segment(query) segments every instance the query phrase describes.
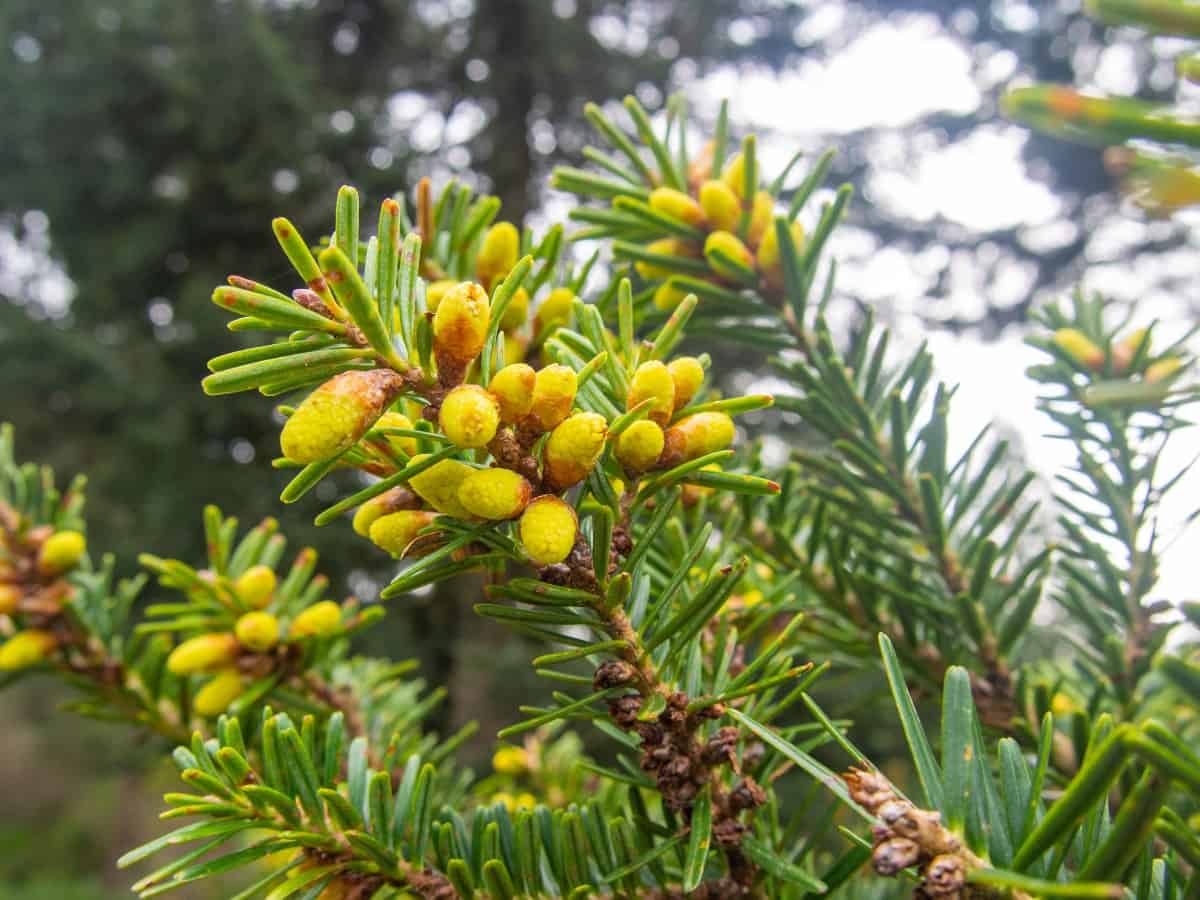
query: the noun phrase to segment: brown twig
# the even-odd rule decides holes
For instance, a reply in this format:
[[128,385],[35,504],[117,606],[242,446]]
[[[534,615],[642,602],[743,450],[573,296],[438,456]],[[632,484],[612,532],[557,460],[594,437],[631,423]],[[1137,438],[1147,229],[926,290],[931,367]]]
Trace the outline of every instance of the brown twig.
[[[705,742],[698,733],[706,722],[721,718],[726,708],[719,703],[689,713],[692,698],[661,680],[650,654],[623,609],[600,600],[591,607],[600,617],[609,636],[625,644],[614,659],[602,663],[595,671],[593,685],[598,690],[629,687],[633,692],[608,699],[610,718],[617,727],[639,735],[642,769],[653,776],[664,804],[690,822],[695,799],[705,785],[709,785],[713,811],[712,833],[725,854],[729,876],[705,885],[694,897],[755,897],[758,867],[741,852],[740,843],[749,826],[740,821],[741,814],[766,802],[766,793],[747,775],[730,788],[724,787],[719,772],[726,765],[740,775],[736,752],[741,734],[735,726],[724,726]],[[580,537],[566,562],[539,571],[541,579],[601,593],[590,548]],[[643,716],[643,708],[654,697],[663,706],[655,716]],[[621,535],[613,534],[623,553],[630,549],[624,527]]]

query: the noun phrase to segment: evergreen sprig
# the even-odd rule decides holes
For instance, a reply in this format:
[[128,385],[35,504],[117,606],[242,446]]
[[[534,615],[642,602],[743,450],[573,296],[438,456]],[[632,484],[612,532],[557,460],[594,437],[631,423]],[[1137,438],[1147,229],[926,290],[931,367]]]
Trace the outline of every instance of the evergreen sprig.
[[[889,356],[889,332],[876,327],[868,310],[845,350],[839,348],[824,314],[835,276],[832,264],[821,277],[821,253],[850,196],[844,185],[822,209],[813,235],[806,240],[796,223],[828,172],[832,154],[821,156],[790,195],[786,215],[773,215],[794,164],[765,188],[759,181],[752,137],[731,157],[723,106],[716,136],[690,168],[689,188],[658,196],[680,216],[697,215],[707,269],[686,284],[703,299],[691,318],[718,315],[714,327],[774,352],[773,366],[795,389],[776,401],[826,440],[818,450],[802,452],[774,480],[787,486],[779,501],[744,509],[738,524],[755,556],[782,576],[798,576],[809,604],[818,604],[805,631],[818,634],[821,653],[834,649],[862,659],[875,632],[891,633],[913,670],[937,685],[949,664],[968,664],[975,674],[975,689],[988,721],[1006,728],[1015,714],[1014,687],[1008,657],[1024,631],[1048,570],[1048,553],[1030,554],[1022,538],[1035,520],[1037,502],[1022,499],[1034,477],[1007,460],[1005,444],[981,433],[959,459],[948,459],[948,417],[953,390],[935,382],[933,357],[924,347],[901,361]],[[709,252],[721,239],[719,197],[731,194],[750,220],[739,220],[740,233],[757,251],[754,278],[737,279]],[[666,305],[681,278],[662,275],[667,262],[656,257],[653,266],[640,256],[632,274],[646,284],[643,307]],[[648,236],[614,219],[603,233],[626,251]],[[597,109],[590,116],[610,143],[623,133]],[[671,253],[689,267],[696,247],[672,237]],[[557,184],[589,196],[577,174],[560,172]],[[756,214],[771,227],[750,228]],[[728,302],[713,302],[712,291],[723,292]],[[814,286],[823,281],[819,297],[812,299]],[[691,283],[702,276],[709,288]],[[746,197],[763,198],[757,207]]]
[[1070,473],[1058,475],[1060,524],[1065,536],[1056,599],[1082,632],[1072,661],[1084,678],[1072,680],[1078,704],[1089,709],[1118,709],[1122,718],[1136,718],[1155,686],[1146,682],[1154,660],[1176,623],[1162,617],[1171,604],[1153,598],[1162,547],[1171,536],[1162,536],[1156,519],[1161,502],[1190,470],[1190,464],[1164,473],[1161,454],[1172,437],[1191,424],[1181,416],[1190,399],[1171,390],[1195,363],[1186,346],[1194,331],[1162,347],[1154,347],[1154,326],[1125,331],[1127,323],[1105,324],[1103,299],[1079,294],[1069,310],[1052,303],[1041,310],[1038,317],[1050,334],[1031,338],[1031,343],[1050,354],[1053,361],[1033,368],[1030,374],[1052,390],[1041,405],[1075,449],[1076,461]]
[[[941,705],[940,760],[908,694],[899,658],[887,636],[879,636],[884,666],[921,788],[921,800],[907,798],[810,703],[810,709],[855,763],[838,784],[829,770],[805,750],[739,713],[734,714],[787,759],[833,785],[833,793],[873,827],[870,841],[872,866],[879,875],[915,877],[924,893],[938,896],[970,893],[988,896],[1123,897],[1127,890],[1115,881],[1128,877],[1137,896],[1168,896],[1193,889],[1194,836],[1177,827],[1178,816],[1164,805],[1173,787],[1200,797],[1200,757],[1158,721],[1116,724],[1106,713],[1097,718],[1079,770],[1054,791],[1054,800],[1046,802],[1055,732],[1052,713],[1047,713],[1036,758],[1027,757],[1013,738],[1001,738],[994,755],[986,743],[966,670],[953,666],[947,671]],[[1149,839],[1157,833],[1168,847],[1164,853]],[[1110,803],[1111,791],[1124,784],[1119,803]]]
[[187,735],[184,688],[164,669],[170,642],[138,639],[130,632],[134,607],[145,578],[115,580],[115,559],[106,555],[96,568],[88,555],[84,523],[85,479],[78,475],[65,491],[56,486],[55,473],[48,467],[16,462],[12,427],[0,425],[0,633],[6,640],[0,647],[0,687],[38,671],[51,671],[69,683],[81,695],[69,708],[92,718],[130,723],[176,742]]
[[[1066,85],[1038,84],[1010,89],[1000,101],[1006,115],[1047,134],[1095,147],[1104,147],[1104,163],[1109,172],[1120,179],[1121,191],[1140,211],[1159,219],[1200,203],[1200,172],[1196,150],[1200,147],[1200,124],[1185,106],[1119,96],[1113,97],[1081,92]],[[1105,24],[1135,27],[1177,41],[1176,71],[1182,80],[1194,83],[1200,79],[1200,57],[1195,48],[1195,39],[1200,37],[1200,15],[1194,3],[1157,0],[1089,0],[1086,11]]]
[[[724,105],[712,140],[692,153],[685,107],[673,99],[658,122],[629,98],[626,128],[596,107],[587,114],[608,147],[584,152],[593,168],[556,171],[556,186],[603,204],[576,208],[577,239],[608,241],[615,266],[593,291],[598,255],[571,269],[560,227],[539,238],[498,220],[498,202],[452,183],[437,195],[422,181],[410,218],[402,196],[383,200],[376,235],[363,239],[357,191],[339,190],[330,237],[311,246],[285,218],[272,228],[300,283],[290,293],[238,275],[213,293],[238,332],[285,334],[212,359],[205,391],[305,395],[283,406],[279,468],[295,471],[281,498],[296,503],[333,470],[352,470],[362,485],[317,514],[318,525],[342,521],[400,564],[382,600],[471,572],[487,585],[475,612],[543,645],[533,663],[546,692],[503,729],[492,775],[479,780],[452,761],[469,728],[441,741],[421,724],[443,692],[406,678],[410,665],[350,658],[347,639],[380,615],[380,606],[329,602],[310,550],[277,576],[285,544],[269,519],[238,539],[236,521],[205,511],[208,558],[203,567],[143,556],[173,599],[152,604],[140,625],[127,615],[138,585],[113,586],[110,564],[90,569],[74,494],[60,496],[47,476],[11,461],[10,437],[0,438],[0,526],[4,527],[0,659],[19,672],[54,667],[82,683],[93,715],[111,712],[182,741],[174,756],[191,791],[167,796],[167,816],[198,820],[127,855],[125,865],[185,843],[187,852],[137,883],[145,897],[232,870],[266,866],[238,897],[482,896],[807,897],[839,889],[869,860],[877,874],[913,878],[919,897],[1172,897],[1197,893],[1199,759],[1181,735],[1196,733],[1197,646],[1152,598],[1159,548],[1154,511],[1179,474],[1158,472],[1163,442],[1183,428],[1193,359],[1183,342],[1155,348],[1150,332],[1111,327],[1100,298],[1043,310],[1033,342],[1052,357],[1032,373],[1048,390],[1043,406],[1078,456],[1046,526],[1028,492],[1033,479],[986,430],[953,457],[951,399],[926,348],[898,358],[867,310],[847,339],[825,317],[836,273],[822,253],[851,193],[834,191],[807,235],[798,223],[831,167],[825,154],[791,187],[793,162],[770,182],[761,173],[753,134],[734,146]],[[835,666],[873,667],[877,642],[921,791],[917,802],[879,772],[810,693]],[[816,440],[774,468],[739,437],[732,417],[773,406],[770,395],[720,396],[710,354],[678,351],[719,331],[759,349],[790,388],[778,404],[801,418]],[[548,762],[584,724],[610,740],[611,759],[558,774]],[[1059,657],[1037,660],[1033,611],[1046,594],[1067,640]],[[940,738],[927,736],[907,685],[942,690]],[[869,838],[837,825],[826,791],[872,826]],[[821,762],[835,747],[855,765],[843,778]],[[804,803],[780,788],[804,777]]]

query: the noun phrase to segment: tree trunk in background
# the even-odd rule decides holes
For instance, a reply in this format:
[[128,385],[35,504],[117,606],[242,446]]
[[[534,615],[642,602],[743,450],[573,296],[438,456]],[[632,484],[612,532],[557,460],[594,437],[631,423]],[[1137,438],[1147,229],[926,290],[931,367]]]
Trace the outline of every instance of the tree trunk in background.
[[508,2],[482,4],[476,18],[476,45],[486,50],[486,59],[490,68],[491,93],[496,99],[496,114],[486,131],[493,145],[488,168],[494,191],[502,201],[501,218],[521,225],[529,209],[529,187],[533,172],[533,163],[528,138],[528,127],[535,100],[535,87],[532,69],[527,63],[533,54],[535,44],[528,0],[508,0]]
[[[528,126],[535,100],[535,83],[528,61],[534,45],[528,0],[510,0],[506,3],[481,3],[475,19],[472,43],[489,67],[489,92],[496,100],[494,117],[485,131],[492,145],[486,168],[494,192],[502,201],[500,218],[521,225],[530,207],[529,187],[533,176],[533,161],[528,139]],[[464,757],[485,753],[495,739],[495,731],[506,723],[497,718],[494,703],[488,701],[494,692],[497,663],[503,651],[505,632],[498,628],[463,627],[475,615],[472,606],[483,598],[479,578],[459,578],[440,588],[423,620],[430,643],[427,658],[431,663],[424,673],[432,684],[449,686],[448,698],[435,722],[445,735],[475,718],[481,726],[478,735],[464,748]],[[466,657],[474,664],[463,665]]]

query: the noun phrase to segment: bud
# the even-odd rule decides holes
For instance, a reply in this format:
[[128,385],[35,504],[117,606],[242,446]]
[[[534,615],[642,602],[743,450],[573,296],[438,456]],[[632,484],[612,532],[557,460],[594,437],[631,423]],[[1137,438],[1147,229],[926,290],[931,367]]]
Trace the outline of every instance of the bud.
[[519,363],[525,359],[526,351],[526,340],[517,335],[510,332],[503,334],[504,360],[509,363]]
[[[783,288],[783,272],[780,259],[778,235],[772,219],[763,234],[757,252],[756,260],[758,268],[768,285],[777,290]],[[802,225],[797,221],[790,224],[789,228],[793,241],[798,251],[803,248],[804,234]]]
[[433,325],[435,354],[439,364],[464,366],[476,358],[482,350],[490,319],[490,303],[486,292],[480,284],[462,281],[447,292],[440,303],[434,316]]
[[499,425],[499,405],[494,397],[478,385],[468,384],[456,387],[447,394],[442,402],[439,413],[439,423],[443,432],[455,445],[465,448],[478,448],[486,446],[493,438]]
[[520,242],[520,235],[516,227],[508,222],[499,222],[490,227],[486,233],[479,251],[476,263],[476,277],[490,292],[495,286],[496,282],[508,274],[518,261]]
[[565,325],[569,323],[573,313],[575,296],[569,288],[559,287],[551,291],[539,306],[535,318],[535,332],[540,332],[553,325]]
[[[358,891],[358,884],[336,878],[327,884],[317,896],[315,900],[353,900],[352,891]],[[301,851],[296,851],[298,857]],[[405,897],[401,893],[399,897]]]
[[876,846],[872,854],[873,867],[879,875],[890,877],[915,864],[919,861],[921,851],[919,846],[911,839],[900,837],[891,837]]
[[504,520],[514,518],[522,512],[532,497],[532,488],[528,481],[518,473],[502,468],[489,468],[475,471],[462,482],[458,494],[460,502],[472,515],[489,520]]
[[723,181],[709,180],[702,185],[700,191],[700,202],[709,225],[715,230],[733,231],[737,226],[742,212],[740,199],[730,186]]
[[745,161],[742,153],[737,153],[726,163],[721,175],[721,180],[736,194],[740,201],[745,199]]
[[943,853],[933,858],[926,868],[924,886],[928,896],[942,898],[961,897],[967,880],[966,868],[962,857],[954,853]]
[[41,546],[38,557],[38,571],[44,575],[57,575],[75,567],[86,551],[86,540],[80,532],[72,530],[62,530],[51,534]]
[[289,639],[294,640],[310,637],[321,637],[331,634],[339,628],[341,623],[341,610],[338,604],[329,600],[313,604],[294,618],[289,629]]
[[653,300],[656,308],[662,311],[669,311],[674,309],[687,297],[687,292],[676,286],[668,280],[659,285],[654,294]]
[[654,401],[649,409],[647,418],[660,425],[666,425],[675,407],[675,384],[667,366],[660,361],[651,361],[640,365],[631,378],[626,400],[628,410],[649,399]]
[[31,667],[43,661],[57,646],[57,641],[49,631],[31,629],[17,633],[0,647],[0,671],[15,671]]
[[495,752],[492,760],[493,768],[497,773],[509,775],[520,775],[528,769],[527,754],[523,748],[515,747],[502,747]]
[[1117,373],[1123,373],[1127,371],[1134,357],[1137,353],[1148,332],[1147,328],[1140,328],[1131,332],[1112,346],[1113,367]]
[[352,523],[355,532],[363,537],[368,537],[372,524],[381,517],[405,509],[412,509],[419,505],[418,498],[411,491],[404,487],[396,487],[362,504],[356,512]]
[[543,368],[536,373],[529,416],[533,423],[544,431],[552,429],[569,415],[574,401],[577,388],[577,377],[575,372],[568,367],[560,364],[551,364]]
[[665,446],[661,460],[665,466],[673,466],[728,447],[732,442],[735,430],[732,419],[726,414],[718,412],[702,412],[688,416],[672,425],[665,433]]
[[[436,513],[422,510],[402,510],[379,517],[370,527],[369,533],[370,540],[379,547],[397,558],[403,557],[405,552],[416,538],[419,532],[432,523],[437,517]],[[419,556],[424,554],[418,552],[410,555]]]
[[768,228],[773,228],[774,198],[768,191],[758,191],[755,195],[747,231],[747,240],[753,246],[758,246]]
[[1056,692],[1051,699],[1050,709],[1056,717],[1066,717],[1072,714],[1078,707],[1069,695],[1062,692]]
[[306,464],[328,460],[350,448],[372,427],[403,388],[405,382],[399,374],[388,368],[366,371],[354,370],[335,375],[320,386],[306,398],[285,423],[280,438],[283,455],[293,461]]
[[573,508],[563,500],[552,495],[542,495],[531,502],[522,515],[518,528],[520,539],[525,553],[535,564],[543,566],[559,563],[566,559],[574,546],[578,525],[577,517]]
[[239,644],[234,634],[228,633],[213,633],[198,636],[185,641],[176,647],[168,657],[167,667],[173,674],[184,675],[226,667],[236,659],[239,649]]
[[674,383],[674,401],[673,412],[685,407],[695,396],[704,379],[704,369],[698,359],[689,356],[676,358],[667,365],[668,371]]
[[254,565],[244,572],[234,581],[234,588],[239,598],[245,605],[255,608],[260,609],[268,605],[271,599],[277,583],[276,575],[270,567],[263,565]]
[[757,589],[752,589],[738,596],[739,601],[737,605],[743,610],[748,610],[753,608],[760,604],[764,599],[764,595],[762,591]]
[[652,191],[649,198],[649,204],[651,208],[658,212],[694,226],[702,224],[704,220],[704,212],[700,205],[690,196],[676,189],[665,187],[659,187]]
[[244,693],[245,685],[241,674],[235,669],[227,669],[218,673],[197,691],[193,700],[193,708],[198,715],[207,718],[214,718],[223,714],[236,699]]
[[[469,518],[470,514],[458,500],[457,493],[461,484],[475,469],[461,461],[447,459],[440,461],[430,468],[412,477],[409,481],[410,488],[437,511],[459,518]],[[414,462],[424,459],[426,455],[414,456]]]
[[688,178],[689,186],[693,189],[711,176],[713,160],[715,149],[716,140],[709,140],[689,162],[688,167]]
[[459,283],[450,279],[444,279],[431,282],[427,285],[425,293],[425,304],[427,312],[435,312],[444,296]]
[[488,388],[499,404],[500,421],[506,424],[512,424],[528,414],[532,405],[536,373],[529,365],[522,363],[514,363],[499,370],[493,377]]
[[237,621],[235,625],[235,633],[238,640],[241,645],[255,652],[266,652],[277,644],[280,636],[280,627],[277,618],[272,614],[260,611],[243,614]]
[[0,615],[10,615],[17,610],[22,594],[21,590],[14,585],[8,584],[0,584]]
[[516,795],[501,791],[493,794],[489,800],[489,804],[493,806],[501,804],[511,813],[515,812],[519,809],[533,809],[536,805],[536,799],[530,792],[522,792]]
[[[635,666],[624,660],[613,659],[606,661],[596,668],[593,677],[593,688],[598,691],[631,684],[640,679],[640,673]],[[625,580],[630,580],[628,573],[624,573]]]
[[1098,370],[1103,367],[1105,356],[1104,351],[1081,331],[1074,328],[1061,328],[1055,331],[1053,339],[1055,344],[1065,351],[1075,362],[1091,370]]
[[[373,427],[378,428],[391,428],[413,430],[413,423],[409,417],[400,412],[390,411],[383,414]],[[418,451],[417,439],[409,436],[387,435],[385,439],[387,444],[396,451],[407,457],[415,455]]]
[[[744,243],[735,235],[728,231],[714,231],[706,239],[704,249],[705,256],[711,270],[719,276],[733,280],[740,280],[741,272],[732,264],[738,264],[752,270],[754,266],[754,257]],[[733,263],[715,256],[717,251]]]
[[[1133,169],[1122,184],[1123,191],[1132,196],[1133,202],[1148,214],[1156,218],[1165,218],[1182,209],[1200,204],[1200,176],[1191,167],[1190,162],[1181,160],[1173,162],[1157,161],[1150,163],[1148,158],[1131,153],[1128,162]],[[1106,167],[1120,171],[1120,164],[1114,167],[1108,166],[1109,159],[1105,158]]]
[[519,328],[527,319],[530,300],[528,292],[523,288],[518,288],[507,305],[501,318],[500,325],[501,330],[507,333]]
[[[693,244],[678,238],[669,237],[656,240],[646,245],[646,250],[653,253],[670,256],[689,258],[694,258],[698,255]],[[650,280],[665,278],[672,274],[674,270],[661,265],[644,261],[639,261],[634,264],[636,270],[643,279]]]
[[608,427],[604,417],[596,413],[585,412],[573,415],[554,428],[545,446],[543,457],[544,461],[544,478],[552,491],[562,491],[580,482],[591,472],[604,448]]
[[1181,359],[1177,357],[1165,357],[1147,367],[1143,375],[1144,380],[1148,383],[1158,383],[1168,380],[1181,370],[1183,364]]
[[849,790],[851,799],[869,811],[880,810],[885,804],[897,799],[894,788],[885,776],[877,772],[853,767],[840,776]]
[[632,424],[618,436],[616,444],[616,458],[629,473],[636,474],[643,472],[653,466],[663,451],[665,440],[662,428],[651,420],[641,420]]

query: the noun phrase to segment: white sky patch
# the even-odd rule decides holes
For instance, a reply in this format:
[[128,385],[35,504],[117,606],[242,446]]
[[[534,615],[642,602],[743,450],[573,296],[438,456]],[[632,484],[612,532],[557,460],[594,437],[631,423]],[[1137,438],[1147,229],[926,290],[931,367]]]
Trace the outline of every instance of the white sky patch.
[[[950,407],[950,455],[955,459],[985,424],[992,422],[1015,432],[1020,437],[1026,464],[1039,474],[1047,486],[1055,473],[1067,471],[1074,460],[1073,444],[1048,437],[1057,427],[1035,406],[1040,387],[1024,373],[1030,365],[1045,361],[1045,354],[1024,344],[1022,334],[1011,331],[992,342],[942,331],[925,332],[941,380],[960,385]],[[1200,471],[1194,469],[1163,501],[1158,511],[1161,555],[1160,579],[1150,597],[1176,603],[1195,598],[1194,535],[1192,531],[1193,553],[1188,553],[1188,537],[1171,542],[1180,533],[1200,491]],[[1160,480],[1165,481],[1191,460],[1200,449],[1197,431],[1190,429],[1175,434],[1162,457]]]
[[[1013,459],[1036,471],[1041,483],[1026,496],[1049,496],[1055,473],[1066,472],[1075,460],[1073,444],[1050,437],[1058,428],[1036,405],[1041,387],[1025,374],[1029,366],[1046,361],[1045,354],[1023,343],[1028,329],[1009,329],[993,341],[920,327],[911,318],[893,329],[893,345],[909,352],[922,340],[926,340],[935,362],[937,379],[957,388],[950,407],[948,458],[955,461],[985,426],[993,425],[993,436],[1011,439]],[[1150,597],[1177,603],[1195,598],[1194,530],[1191,538],[1193,553],[1188,552],[1189,534],[1176,541],[1200,491],[1200,470],[1194,470],[1166,497],[1159,509],[1160,579]],[[1162,457],[1161,480],[1165,481],[1190,462],[1200,449],[1200,431],[1186,430],[1175,435]],[[773,375],[761,375],[745,387],[748,392],[797,393],[794,385]],[[763,440],[771,462],[786,458],[788,450],[781,438],[768,434]],[[1164,345],[1179,332],[1168,327],[1162,336]],[[927,408],[918,415],[919,420],[928,415]]]
[[917,221],[930,221],[940,216],[979,233],[1022,225],[1033,226],[1049,223],[1061,212],[1061,204],[1046,186],[1030,179],[1025,172],[1018,153],[1028,134],[1022,129],[1009,126],[977,128],[966,139],[920,156],[910,168],[874,172],[869,178],[867,188],[869,198]]
[[964,44],[940,29],[932,16],[910,16],[897,23],[885,22],[873,25],[831,59],[824,61],[807,60],[780,77],[722,69],[703,80],[696,91],[711,97],[728,97],[744,126],[796,133],[845,133],[867,128],[900,127],[938,110],[966,114],[978,108],[981,97],[971,77],[971,59]]
[[[10,230],[0,230],[0,297],[12,300],[30,309],[37,315],[59,320],[67,315],[76,292],[75,286],[60,265],[48,255],[42,235],[35,234],[34,246],[21,243]],[[31,216],[46,217],[39,211],[32,211],[26,214],[27,227]]]
[[1099,55],[1098,64],[1094,73],[1092,85],[1101,92],[1118,95],[1129,95],[1138,89],[1138,68],[1135,48],[1128,44],[1118,43],[1104,48]]

